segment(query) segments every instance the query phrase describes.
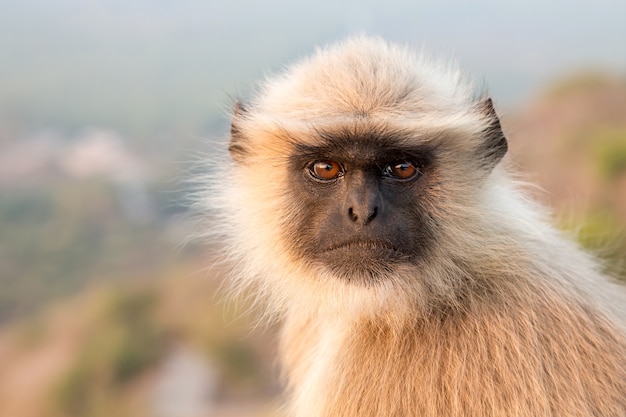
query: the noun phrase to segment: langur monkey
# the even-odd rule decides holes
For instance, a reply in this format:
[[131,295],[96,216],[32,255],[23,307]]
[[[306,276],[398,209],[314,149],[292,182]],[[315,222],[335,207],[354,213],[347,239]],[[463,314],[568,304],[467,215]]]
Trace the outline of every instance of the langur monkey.
[[235,106],[228,149],[230,156],[214,167],[207,200],[215,215],[210,230],[232,265],[235,287],[250,289],[262,298],[269,318],[281,320],[280,355],[287,393],[286,415],[300,417],[469,417],[626,416],[626,333],[619,308],[624,306],[623,289],[603,276],[598,263],[550,225],[544,212],[527,197],[502,160],[509,147],[490,98],[476,98],[470,84],[455,68],[424,58],[407,48],[369,37],[356,37],[325,48],[262,83],[254,97]]

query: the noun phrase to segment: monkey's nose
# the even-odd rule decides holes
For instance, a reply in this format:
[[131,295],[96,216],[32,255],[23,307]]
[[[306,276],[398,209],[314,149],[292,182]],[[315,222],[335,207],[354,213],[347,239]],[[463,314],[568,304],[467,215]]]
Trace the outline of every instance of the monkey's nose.
[[378,212],[378,207],[374,205],[356,208],[354,207],[349,207],[348,212],[349,217],[353,222],[364,226],[370,223],[376,216]]
[[382,202],[379,188],[379,184],[376,178],[362,171],[356,170],[347,175],[345,180],[347,183],[347,192],[344,209],[347,209],[348,219],[354,224],[362,227],[371,223],[377,216],[381,214]]

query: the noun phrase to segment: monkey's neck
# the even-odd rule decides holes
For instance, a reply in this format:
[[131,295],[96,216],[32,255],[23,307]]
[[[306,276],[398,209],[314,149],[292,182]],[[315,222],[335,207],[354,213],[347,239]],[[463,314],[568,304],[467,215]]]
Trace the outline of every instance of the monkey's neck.
[[[284,328],[282,342],[283,363],[292,398],[293,415],[300,417],[409,416],[431,417],[440,416],[557,416],[620,415],[624,412],[622,399],[608,398],[606,393],[596,391],[604,385],[609,393],[626,392],[626,365],[623,360],[626,347],[625,339],[598,314],[553,300],[540,306],[513,304],[506,307],[477,308],[462,314],[445,314],[405,321],[403,327],[385,319],[328,317],[289,317]],[[586,398],[586,404],[573,404],[567,398]]]

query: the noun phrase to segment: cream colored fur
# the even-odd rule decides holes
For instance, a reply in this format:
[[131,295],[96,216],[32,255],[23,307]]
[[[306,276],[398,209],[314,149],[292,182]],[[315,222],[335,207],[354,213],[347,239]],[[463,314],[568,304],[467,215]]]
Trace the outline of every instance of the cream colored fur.
[[[528,199],[503,162],[492,171],[478,170],[471,156],[489,122],[476,108],[471,86],[455,68],[432,62],[403,47],[390,45],[381,40],[359,37],[323,49],[277,76],[268,79],[233,122],[247,149],[244,161],[219,160],[207,185],[206,196],[198,202],[210,211],[207,235],[222,248],[219,255],[233,268],[234,289],[251,289],[267,307],[265,320],[282,319],[281,358],[289,399],[288,414],[300,417],[412,416],[429,417],[456,416],[553,416],[626,416],[626,339],[623,321],[624,289],[608,282],[597,262],[549,225],[543,210]],[[438,147],[441,168],[432,174],[429,196],[438,234],[434,252],[421,267],[405,266],[372,287],[342,281],[296,257],[291,246],[298,237],[292,227],[301,203],[294,200],[287,185],[288,158],[297,143],[316,144],[315,129],[331,130],[348,126],[355,132],[408,131],[416,143],[431,142]]]

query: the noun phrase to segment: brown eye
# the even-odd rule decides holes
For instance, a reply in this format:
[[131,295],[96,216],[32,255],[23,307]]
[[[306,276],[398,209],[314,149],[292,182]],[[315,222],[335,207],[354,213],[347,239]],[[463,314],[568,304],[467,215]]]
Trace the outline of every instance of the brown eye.
[[342,175],[343,172],[341,166],[337,162],[331,161],[319,161],[312,164],[309,169],[310,173],[317,179],[325,181],[329,181],[337,178]]
[[415,165],[411,162],[407,161],[404,161],[399,163],[395,163],[387,166],[385,170],[385,174],[394,178],[403,180],[412,178],[417,175],[419,171]]

